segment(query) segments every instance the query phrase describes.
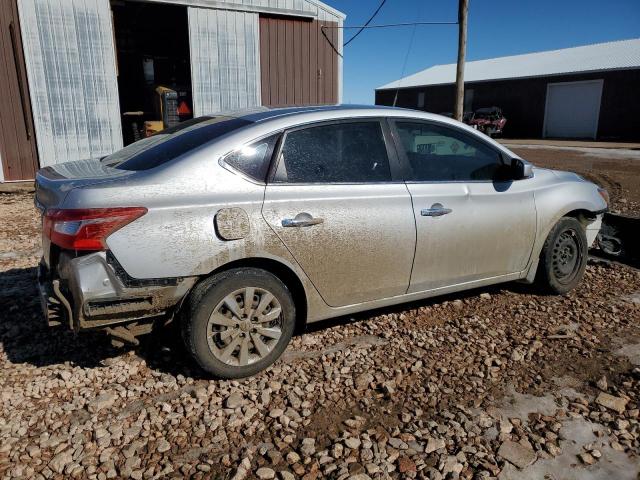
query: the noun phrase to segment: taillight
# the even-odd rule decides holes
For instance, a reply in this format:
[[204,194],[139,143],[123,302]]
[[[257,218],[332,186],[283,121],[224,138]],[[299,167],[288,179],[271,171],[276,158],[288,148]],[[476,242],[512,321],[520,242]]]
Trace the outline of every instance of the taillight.
[[46,211],[43,224],[43,230],[53,243],[65,249],[76,250],[106,250],[106,238],[117,230],[145,214],[148,210],[143,207],[118,207],[116,208],[74,209],[51,209]]

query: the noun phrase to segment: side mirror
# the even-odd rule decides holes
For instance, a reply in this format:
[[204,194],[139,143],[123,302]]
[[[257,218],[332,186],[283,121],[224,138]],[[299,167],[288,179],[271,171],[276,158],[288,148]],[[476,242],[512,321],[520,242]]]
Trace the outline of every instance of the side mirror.
[[518,180],[527,178],[531,178],[533,175],[533,165],[530,163],[518,158],[513,158],[511,161],[511,168],[514,180]]

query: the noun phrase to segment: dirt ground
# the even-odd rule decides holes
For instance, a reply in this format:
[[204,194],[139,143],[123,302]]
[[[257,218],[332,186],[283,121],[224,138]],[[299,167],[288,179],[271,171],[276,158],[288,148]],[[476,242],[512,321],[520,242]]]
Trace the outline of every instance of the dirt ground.
[[561,148],[534,146],[536,147],[509,146],[514,152],[538,166],[548,168],[573,171],[607,189],[612,201],[611,209],[613,212],[640,217],[640,150],[611,149],[595,148]]
[[[48,329],[44,324],[34,282],[39,253],[39,222],[29,194],[0,194],[0,478],[132,478],[136,479],[177,478],[385,479],[390,478],[460,479],[639,479],[640,469],[640,271],[623,265],[590,261],[583,284],[566,296],[545,296],[522,284],[507,284],[315,324],[294,339],[281,361],[260,375],[240,381],[211,381],[186,359],[178,341],[167,334],[148,336],[137,349],[114,349],[104,334],[89,333],[76,336],[64,329]],[[637,183],[624,178],[640,166],[610,167],[606,159],[571,156],[563,164],[551,153],[526,150],[522,154],[536,163],[574,169],[608,182],[617,205],[637,207]]]

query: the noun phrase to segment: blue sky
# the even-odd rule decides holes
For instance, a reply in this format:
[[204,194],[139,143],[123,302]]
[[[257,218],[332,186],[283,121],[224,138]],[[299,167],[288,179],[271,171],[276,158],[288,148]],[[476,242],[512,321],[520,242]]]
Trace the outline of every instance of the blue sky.
[[[467,59],[472,60],[640,37],[640,0],[470,0]],[[367,29],[345,49],[343,103],[374,103],[374,89],[400,77],[413,27]],[[405,69],[404,76],[438,64],[455,63],[457,48],[457,25],[443,26],[417,26]],[[372,24],[424,21],[455,21],[457,17],[457,0],[388,0]],[[380,0],[324,0],[347,15],[345,25],[362,25],[378,6]],[[356,30],[345,30],[346,41]]]

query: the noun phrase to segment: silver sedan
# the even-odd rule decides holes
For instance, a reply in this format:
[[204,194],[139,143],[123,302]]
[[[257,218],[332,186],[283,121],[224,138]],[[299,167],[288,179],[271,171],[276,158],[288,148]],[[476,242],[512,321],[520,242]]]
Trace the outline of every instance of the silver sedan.
[[446,117],[403,109],[343,106],[245,110],[198,118],[135,143],[105,158],[46,167],[37,174],[36,204],[43,212],[43,251],[39,284],[44,309],[49,325],[65,324],[75,330],[104,328],[117,342],[136,344],[138,335],[172,322],[180,327],[188,350],[200,366],[217,377],[236,378],[255,374],[275,361],[285,349],[295,330],[310,322],[452,292],[510,281],[537,282],[541,288],[560,295],[575,287],[584,275],[588,248],[597,234],[608,201],[606,192],[575,174],[536,168],[487,136]]

